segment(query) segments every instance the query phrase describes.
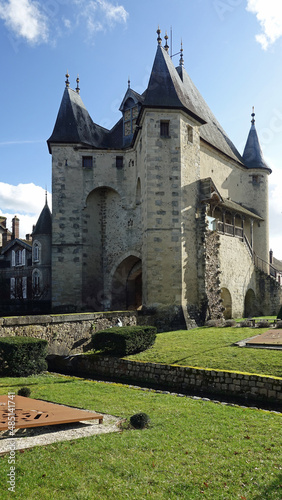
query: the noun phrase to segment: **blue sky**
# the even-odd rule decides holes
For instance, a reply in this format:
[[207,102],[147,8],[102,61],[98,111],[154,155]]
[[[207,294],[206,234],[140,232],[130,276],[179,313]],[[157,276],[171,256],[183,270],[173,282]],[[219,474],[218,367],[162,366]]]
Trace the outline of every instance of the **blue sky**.
[[[71,87],[75,89],[77,74],[79,74],[82,100],[95,122],[110,129],[120,117],[119,106],[127,88],[128,76],[135,91],[142,92],[146,88],[156,49],[156,30],[159,24],[163,36],[172,29],[172,54],[179,53],[181,38],[183,42],[185,68],[221,124],[242,154],[250,126],[252,106],[255,106],[257,128],[265,158],[273,172],[270,177],[270,245],[276,257],[282,259],[282,233],[281,229],[282,203],[280,188],[282,181],[282,102],[281,92],[282,72],[282,15],[281,0],[93,0],[0,0],[1,121],[0,126],[0,213],[8,217],[8,222],[16,214],[20,217],[22,237],[31,230],[44,204],[44,190],[51,192],[51,161],[46,142],[52,132],[65,85],[65,72],[69,70]],[[177,66],[179,56],[172,58]]]

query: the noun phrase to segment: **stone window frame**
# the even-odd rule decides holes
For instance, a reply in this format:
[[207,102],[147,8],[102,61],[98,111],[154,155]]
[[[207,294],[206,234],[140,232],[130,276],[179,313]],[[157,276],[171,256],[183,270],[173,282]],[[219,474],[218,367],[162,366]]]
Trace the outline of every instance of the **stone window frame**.
[[122,156],[116,156],[116,168],[118,169],[122,169],[124,165],[124,157]]
[[188,124],[187,127],[187,135],[188,143],[191,143],[192,145],[194,137],[193,136],[194,130],[192,126]]
[[160,123],[160,136],[163,138],[169,138],[170,136],[170,121],[168,120],[161,120]]
[[93,167],[93,156],[82,156],[82,167],[85,169],[92,169]]

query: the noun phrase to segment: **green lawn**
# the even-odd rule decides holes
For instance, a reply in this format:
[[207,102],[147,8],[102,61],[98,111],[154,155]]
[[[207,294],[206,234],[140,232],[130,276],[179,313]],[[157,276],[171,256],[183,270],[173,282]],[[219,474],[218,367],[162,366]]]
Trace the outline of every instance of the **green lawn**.
[[190,330],[161,333],[157,335],[156,341],[153,347],[139,354],[127,357],[127,359],[164,363],[225,370],[229,370],[268,375],[282,377],[282,351],[261,349],[243,348],[232,345],[236,342],[265,332],[267,328],[262,329],[240,328],[198,328]]
[[62,500],[150,499],[182,499],[197,500],[202,498],[213,499],[282,500],[281,415],[263,411],[226,406],[209,402],[146,391],[129,387],[49,374],[23,379],[0,379],[0,394],[15,391],[24,384],[32,389],[31,397],[45,399],[129,418],[133,414],[140,411],[146,412],[151,417],[151,426],[143,431],[131,430],[39,447],[16,454],[16,494],[7,492],[8,455],[0,457],[1,500],[25,498],[29,500],[55,498]]

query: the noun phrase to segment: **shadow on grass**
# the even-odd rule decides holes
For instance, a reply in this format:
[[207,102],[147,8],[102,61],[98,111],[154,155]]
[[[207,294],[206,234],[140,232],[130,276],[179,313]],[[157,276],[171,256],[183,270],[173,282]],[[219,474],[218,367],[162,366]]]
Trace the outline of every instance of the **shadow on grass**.
[[275,499],[280,500],[282,497],[282,474],[279,474],[272,483],[267,486],[263,487],[259,495],[253,497],[253,500],[273,500]]
[[[0,389],[3,388],[8,387],[6,388],[17,387],[22,387],[23,385],[28,386],[37,386],[42,384],[44,385],[45,384],[46,386],[46,381],[42,381],[42,383],[39,381],[31,382],[25,381],[20,383],[20,382],[12,382],[8,384],[1,384],[1,377],[0,379]],[[47,382],[47,385],[59,384],[67,384],[72,383],[77,381],[75,380],[53,380]]]
[[[193,360],[195,356],[196,356],[208,353],[215,351],[218,351],[219,347],[217,345],[216,347],[208,349],[204,351],[201,351],[197,353],[193,353],[192,358]],[[185,357],[174,361],[171,363],[169,364],[177,364],[188,360],[189,362],[189,356],[185,356]],[[231,347],[234,345],[229,343],[228,344],[221,346],[220,345],[220,349]]]

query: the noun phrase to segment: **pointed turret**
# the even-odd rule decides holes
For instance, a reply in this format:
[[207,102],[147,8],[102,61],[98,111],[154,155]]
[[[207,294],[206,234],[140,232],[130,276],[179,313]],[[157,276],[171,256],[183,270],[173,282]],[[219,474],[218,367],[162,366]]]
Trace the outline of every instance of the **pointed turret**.
[[243,154],[243,158],[245,165],[249,168],[259,168],[266,169],[271,172],[271,170],[265,161],[263,155],[260,145],[255,125],[255,115],[253,107],[252,118],[251,123],[252,123],[250,131],[247,140]]
[[183,109],[201,124],[205,123],[205,121],[201,115],[199,115],[194,107],[189,96],[183,92],[183,86],[180,78],[167,51],[159,43],[158,46],[149,81],[148,87],[145,94],[144,107],[151,107],[171,109]]
[[51,235],[52,231],[52,216],[47,201],[47,195],[46,198],[45,205],[41,212],[34,229],[33,232],[33,236],[38,235]]
[[67,72],[66,85],[61,103],[52,135],[47,141],[50,153],[51,151],[51,144],[58,143],[68,144],[72,143],[81,144],[94,147],[100,147],[104,145],[104,141],[105,129],[94,123],[84,105],[79,93],[78,78],[77,81],[77,86],[76,90],[72,90],[69,86],[69,76]]

